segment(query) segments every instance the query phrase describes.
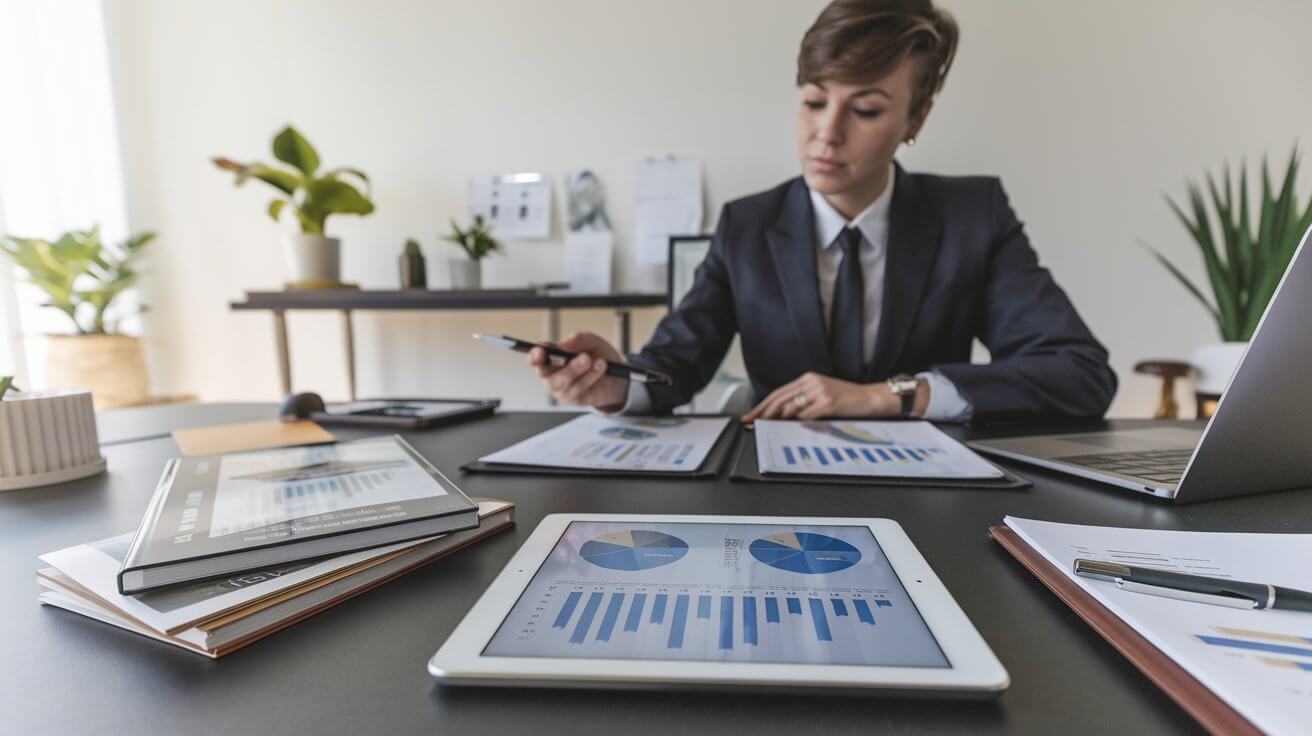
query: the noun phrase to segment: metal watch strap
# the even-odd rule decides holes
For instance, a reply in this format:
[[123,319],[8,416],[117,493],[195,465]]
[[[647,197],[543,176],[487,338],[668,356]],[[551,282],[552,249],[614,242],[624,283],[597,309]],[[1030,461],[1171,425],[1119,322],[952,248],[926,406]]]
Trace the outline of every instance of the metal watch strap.
[[910,418],[914,405],[918,380],[914,376],[906,374],[899,374],[888,379],[888,384],[892,393],[900,398],[901,404],[900,418],[905,419]]

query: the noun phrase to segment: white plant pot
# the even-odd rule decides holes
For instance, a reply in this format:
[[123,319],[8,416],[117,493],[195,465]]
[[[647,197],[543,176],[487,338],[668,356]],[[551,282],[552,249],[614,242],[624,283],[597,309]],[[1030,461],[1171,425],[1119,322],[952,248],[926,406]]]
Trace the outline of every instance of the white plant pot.
[[66,482],[105,471],[106,462],[100,453],[91,392],[66,389],[40,392],[9,393],[0,403],[0,492]]
[[303,233],[287,233],[284,242],[284,250],[290,282],[317,282],[340,283],[340,239]]
[[1199,348],[1193,353],[1190,362],[1195,371],[1195,392],[1218,397],[1223,393],[1248,346],[1248,342],[1224,342],[1205,345]]
[[452,290],[473,290],[481,288],[481,262],[476,260],[461,258],[461,259],[448,259],[451,286]]

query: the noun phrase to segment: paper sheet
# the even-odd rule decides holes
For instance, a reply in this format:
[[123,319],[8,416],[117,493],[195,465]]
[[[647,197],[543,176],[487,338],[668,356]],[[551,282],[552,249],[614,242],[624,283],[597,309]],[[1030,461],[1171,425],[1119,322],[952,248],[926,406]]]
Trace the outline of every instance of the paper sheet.
[[702,164],[699,159],[666,157],[646,159],[638,164],[635,221],[635,239],[638,261],[643,264],[665,264],[668,259],[668,239],[670,235],[700,234],[703,220]]
[[1113,583],[1074,575],[1072,571],[1076,557],[1308,590],[1312,589],[1312,534],[1217,533],[1147,530],[1065,524],[1008,517],[1005,523],[1041,555],[1259,728],[1274,734],[1305,734],[1312,719],[1312,614],[1277,610],[1241,610],[1124,591]]
[[518,173],[495,176],[470,177],[468,184],[468,211],[470,219],[480,214],[490,223],[492,235],[499,239],[544,239],[550,236],[551,208],[550,183],[546,175],[535,173]]
[[760,420],[756,422],[754,431],[760,472],[850,476],[971,479],[1003,477],[1001,471],[927,422],[857,421],[853,420],[805,421]]
[[619,417],[585,414],[560,426],[481,458],[482,462],[587,469],[633,471],[696,471],[702,463],[727,425],[729,418]]
[[569,285],[569,292],[583,294],[609,294],[612,289],[612,271],[613,237],[611,231],[580,231],[567,234],[565,246],[565,277]]

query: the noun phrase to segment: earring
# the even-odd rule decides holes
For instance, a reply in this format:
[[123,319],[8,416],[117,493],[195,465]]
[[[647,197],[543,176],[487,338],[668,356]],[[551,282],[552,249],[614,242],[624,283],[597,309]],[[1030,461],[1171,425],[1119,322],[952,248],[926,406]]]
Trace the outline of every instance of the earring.
[[906,139],[906,145],[910,146],[914,146],[917,140],[913,137]]

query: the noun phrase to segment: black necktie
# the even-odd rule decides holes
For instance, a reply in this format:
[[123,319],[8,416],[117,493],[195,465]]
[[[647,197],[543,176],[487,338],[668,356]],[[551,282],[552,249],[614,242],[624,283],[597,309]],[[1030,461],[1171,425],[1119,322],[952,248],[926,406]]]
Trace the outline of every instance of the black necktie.
[[859,253],[862,237],[860,231],[854,228],[844,228],[839,238],[843,254],[833,289],[829,330],[829,347],[834,368],[834,377],[855,382],[862,378],[864,363],[862,346],[864,321],[864,281]]

